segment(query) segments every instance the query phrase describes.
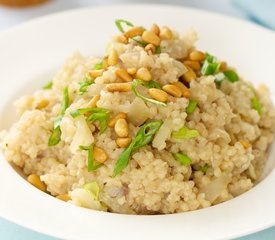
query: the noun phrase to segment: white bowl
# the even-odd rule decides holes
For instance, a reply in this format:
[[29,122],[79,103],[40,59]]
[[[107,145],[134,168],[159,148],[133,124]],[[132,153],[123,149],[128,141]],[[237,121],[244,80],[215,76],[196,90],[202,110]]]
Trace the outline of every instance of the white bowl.
[[[273,95],[275,91],[274,75],[275,57],[275,34],[268,30],[249,23],[216,14],[186,8],[155,5],[129,5],[83,9],[55,14],[34,20],[0,34],[0,114],[1,118],[0,129],[9,127],[14,120],[14,112],[11,103],[16,97],[26,93],[30,93],[35,89],[40,87],[49,80],[54,72],[63,62],[66,57],[77,50],[84,54],[101,55],[110,36],[117,31],[113,20],[117,18],[127,19],[137,24],[148,26],[153,22],[170,26],[182,32],[193,26],[200,34],[198,47],[222,58],[227,60],[230,64],[237,67],[239,72],[244,78],[257,84],[264,83],[268,85]],[[135,216],[114,214],[95,211],[77,207],[58,200],[37,190],[24,180],[7,162],[0,154],[0,216],[31,229],[57,237],[69,239],[156,239],[160,240],[173,238],[198,239],[220,239],[236,237],[260,230],[275,224],[275,190],[275,172],[271,170],[275,164],[273,147],[266,170],[267,177],[251,190],[237,198],[210,208],[180,214],[151,216]]]

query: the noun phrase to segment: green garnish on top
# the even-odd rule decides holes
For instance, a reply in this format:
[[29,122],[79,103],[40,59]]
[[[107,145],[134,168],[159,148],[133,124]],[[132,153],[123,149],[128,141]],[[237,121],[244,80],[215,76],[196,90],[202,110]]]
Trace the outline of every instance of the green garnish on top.
[[53,85],[53,81],[51,81],[44,86],[43,87],[44,90],[47,90],[52,89]]
[[206,52],[206,56],[204,61],[203,64],[201,71],[201,74],[205,76],[212,75],[216,74],[218,72],[220,65],[221,64],[217,62],[217,58],[207,53]]
[[198,102],[199,101],[194,100],[190,100],[188,106],[186,108],[186,112],[188,115],[192,114],[195,110],[197,106]]
[[83,186],[83,190],[84,189],[91,194],[94,199],[94,200],[98,200],[99,198],[99,193],[100,189],[99,186],[96,181],[91,181],[93,182],[88,183]]
[[181,153],[174,153],[173,155],[174,159],[181,163],[183,165],[187,166],[191,165],[192,161],[188,156]]
[[113,173],[113,177],[117,176],[121,171],[126,168],[129,162],[131,154],[147,144],[151,143],[155,135],[163,123],[161,120],[151,122],[143,124],[141,127],[134,138],[131,143],[122,153],[116,163]]
[[206,163],[202,165],[198,168],[198,171],[200,171],[205,174],[209,167],[210,166]]
[[115,23],[120,32],[124,33],[125,31],[123,27],[122,28],[122,24],[124,24],[131,27],[135,26],[130,22],[122,19],[118,19],[114,21],[116,22]]
[[81,146],[79,147],[81,150],[88,151],[88,172],[94,171],[101,167],[102,166],[104,165],[102,163],[95,165],[94,162],[94,144],[89,145],[91,146]]
[[251,99],[252,108],[256,110],[261,117],[262,115],[262,107],[261,103],[257,97],[256,96]]
[[91,77],[87,76],[86,76],[83,81],[78,83],[80,87],[79,90],[79,95],[82,95],[87,92],[89,86],[94,83],[94,81]]
[[161,52],[161,47],[160,46],[156,46],[155,54],[156,52],[156,54],[160,54]]
[[193,129],[189,129],[188,127],[184,126],[182,128],[177,131],[173,131],[172,133],[172,137],[178,139],[189,139],[194,138],[200,136],[199,132],[198,131]]
[[50,137],[48,141],[48,146],[52,146],[56,145],[60,142],[61,138],[61,130],[60,126],[61,122],[66,110],[69,106],[69,99],[68,86],[64,88],[63,93],[63,101],[62,105],[61,114],[55,119],[54,124],[54,128],[53,132]]
[[103,69],[103,61],[99,61],[94,67],[94,70],[98,70]]
[[234,82],[239,81],[239,77],[237,73],[235,71],[231,70],[227,70],[223,72],[223,73],[227,79],[231,82]]

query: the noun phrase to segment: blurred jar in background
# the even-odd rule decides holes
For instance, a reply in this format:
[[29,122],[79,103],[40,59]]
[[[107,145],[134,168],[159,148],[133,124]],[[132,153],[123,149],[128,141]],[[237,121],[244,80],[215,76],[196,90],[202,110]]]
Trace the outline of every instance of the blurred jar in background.
[[4,5],[18,7],[28,6],[37,4],[46,2],[49,0],[0,0],[0,6],[1,4]]

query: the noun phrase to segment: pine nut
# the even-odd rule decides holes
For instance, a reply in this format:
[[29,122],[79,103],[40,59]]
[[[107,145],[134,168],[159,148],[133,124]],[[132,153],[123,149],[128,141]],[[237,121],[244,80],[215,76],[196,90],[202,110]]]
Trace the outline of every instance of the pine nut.
[[94,158],[96,162],[100,163],[104,163],[107,159],[108,157],[106,153],[103,149],[100,148],[95,146],[94,149]]
[[153,44],[147,44],[145,48],[144,49],[147,53],[152,52],[150,53],[155,54],[156,48]]
[[47,105],[48,107],[49,101],[48,99],[41,99],[43,100],[39,101],[36,107],[36,109],[42,109],[46,107]]
[[28,181],[29,182],[34,186],[40,190],[44,192],[46,192],[46,184],[43,182],[41,180],[39,176],[35,174],[30,174],[32,175],[29,175],[27,179]]
[[90,77],[94,78],[94,79],[98,77],[102,76],[102,75],[104,71],[104,69],[101,69],[97,70],[93,70],[89,71],[89,73]]
[[203,61],[205,59],[205,55],[204,53],[200,51],[195,50],[193,51],[189,54],[189,56],[190,60],[197,61]]
[[182,83],[182,82],[178,81],[174,83],[173,84],[178,87],[181,91],[183,97],[188,98],[190,98],[191,94],[190,90]]
[[243,146],[246,150],[247,149],[251,147],[251,144],[248,142],[244,140],[240,140],[240,142]]
[[121,118],[117,120],[115,125],[114,128],[114,129],[116,133],[119,137],[127,137],[128,135],[129,130],[128,125],[126,120],[122,118]]
[[166,102],[168,99],[168,95],[165,91],[155,88],[150,88],[148,91],[149,95],[154,99],[161,102]]
[[126,147],[131,143],[132,139],[128,137],[124,138],[118,138],[116,139],[116,143],[120,148],[124,148]]
[[159,46],[160,44],[160,39],[156,34],[151,31],[144,31],[142,35],[142,40],[146,42],[146,43],[150,43],[156,46]]
[[117,64],[118,62],[118,54],[116,50],[114,49],[112,49],[108,57],[108,62],[107,62],[109,66],[113,66]]
[[117,77],[119,77],[121,79],[126,82],[130,82],[134,79],[131,77],[132,76],[128,74],[127,71],[121,68],[117,68],[115,72]]
[[168,85],[163,86],[162,89],[166,92],[175,97],[181,97],[182,93],[180,89],[175,85],[168,84]]
[[125,113],[121,112],[119,113],[109,120],[108,126],[112,128],[114,127],[118,119],[126,119],[126,117],[127,117]]
[[144,31],[144,28],[140,26],[136,26],[138,27],[133,27],[124,33],[124,36],[128,38],[134,38],[134,37],[142,35]]
[[227,63],[223,61],[223,62],[220,63],[220,68],[218,68],[222,71],[225,71],[227,68]]
[[88,103],[86,107],[89,108],[94,108],[98,105],[96,105],[97,103],[100,99],[100,95],[98,94],[96,94]]
[[136,74],[137,70],[136,68],[128,68],[127,71],[128,74],[132,75]]
[[199,62],[195,61],[186,60],[185,62],[184,60],[184,65],[188,66],[193,69],[196,70],[200,70],[201,67]]
[[102,61],[102,66],[104,70],[107,70],[108,68],[108,57],[105,57]]
[[156,24],[154,24],[152,25],[150,30],[157,35],[161,34],[160,33],[160,29],[158,25]]
[[127,44],[128,42],[127,36],[126,38],[125,36],[120,34],[120,35],[115,36],[115,41],[123,44]]
[[183,74],[183,79],[187,82],[191,82],[191,81],[196,79],[196,75],[194,71],[188,66],[186,66],[187,70],[188,70],[187,72]]
[[136,78],[146,81],[148,81],[152,80],[152,76],[150,72],[147,68],[142,68],[138,69],[138,70],[136,74]]
[[172,31],[167,27],[163,27],[160,33],[160,37],[163,39],[168,40],[172,39],[173,35]]
[[117,92],[115,91],[122,92],[128,92],[132,90],[132,88],[131,84],[127,83],[110,83],[112,84],[108,84],[106,87],[106,90],[110,92]]
[[57,195],[56,198],[63,201],[67,202],[72,199],[70,197],[68,194],[59,194],[61,195]]

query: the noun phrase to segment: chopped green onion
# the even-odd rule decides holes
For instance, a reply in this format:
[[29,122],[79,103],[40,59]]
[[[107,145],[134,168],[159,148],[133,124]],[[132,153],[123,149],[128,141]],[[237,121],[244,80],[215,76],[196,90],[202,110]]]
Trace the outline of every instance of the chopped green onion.
[[194,138],[200,136],[199,132],[197,130],[189,129],[188,127],[184,126],[182,128],[177,131],[173,131],[172,133],[172,137],[178,139],[189,139]]
[[89,86],[94,83],[94,80],[93,79],[89,77],[85,77],[83,81],[84,82],[80,82],[78,83],[80,87],[79,90],[79,95],[82,95],[87,92]]
[[70,111],[70,115],[74,118],[75,118],[86,113],[108,113],[109,111],[108,109],[102,108],[79,108],[81,109],[77,109],[71,112]]
[[134,25],[130,22],[122,19],[118,19],[114,21],[116,22],[115,23],[120,32],[124,33],[125,31],[122,26],[122,23],[128,26],[133,27]]
[[61,131],[60,127],[61,121],[64,115],[66,110],[69,106],[69,99],[68,86],[64,88],[63,95],[63,101],[62,105],[61,114],[55,119],[54,124],[54,128],[53,132],[50,137],[48,141],[48,146],[52,146],[56,145],[60,142],[61,138]]
[[87,118],[87,121],[93,122],[94,121],[99,121],[100,123],[99,127],[100,131],[100,135],[101,134],[106,130],[108,125],[109,115],[108,113],[95,113],[93,114]]
[[156,54],[160,54],[161,52],[161,47],[160,46],[156,46],[155,54],[156,52]]
[[197,106],[198,102],[195,100],[190,100],[188,106],[186,108],[186,113],[189,115],[193,113]]
[[219,69],[220,65],[220,63],[211,63],[206,60],[205,60],[202,67],[201,71],[202,75],[206,76],[215,74]]
[[215,83],[218,84],[219,84],[227,77],[223,74],[225,73],[220,72],[220,73],[215,74]]
[[231,82],[235,82],[239,80],[239,76],[238,75],[235,71],[231,70],[228,70],[223,72],[227,79]]
[[143,81],[143,85],[147,88],[149,89],[152,88],[156,88],[161,89],[161,85],[155,81],[151,80],[150,81],[146,82],[148,81]]
[[99,196],[99,186],[96,181],[95,181],[88,183],[83,186],[83,190],[84,189],[90,193],[94,199],[94,200],[98,200]]
[[98,62],[94,67],[94,70],[98,70],[103,69],[103,61]]
[[205,60],[206,60],[210,63],[216,63],[217,62],[217,58],[214,56],[208,53],[206,53],[205,56]]
[[150,102],[154,104],[159,105],[165,107],[167,106],[167,104],[153,99],[143,96],[138,92],[137,87],[140,83],[141,84],[143,85],[143,81],[139,79],[134,79],[132,86],[133,91],[135,95],[145,101]]
[[95,165],[94,164],[94,145],[92,144],[89,146],[80,146],[80,149],[86,151],[88,151],[88,172],[94,171],[96,170],[102,166],[104,165],[102,163]]
[[204,175],[209,167],[210,166],[206,163],[202,165],[198,168],[198,171],[200,171],[204,173]]
[[131,154],[135,151],[139,150],[142,147],[150,143],[153,139],[155,135],[163,123],[162,121],[158,120],[156,121],[150,122],[143,125],[141,127],[137,133],[135,137],[131,143],[122,153],[116,163],[113,173],[113,177],[117,176],[121,171],[126,168],[129,162]]
[[252,108],[256,110],[261,117],[262,115],[262,107],[261,103],[257,97],[256,96],[251,99],[252,107]]
[[47,90],[52,89],[53,85],[53,81],[51,81],[44,86],[43,87],[44,90]]
[[173,155],[174,159],[181,163],[183,165],[187,166],[191,165],[192,161],[188,156],[181,153],[174,153]]
[[148,44],[145,42],[140,38],[132,38],[132,40],[133,40],[139,44],[144,47]]

